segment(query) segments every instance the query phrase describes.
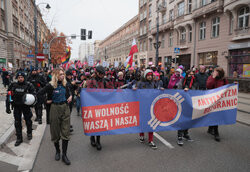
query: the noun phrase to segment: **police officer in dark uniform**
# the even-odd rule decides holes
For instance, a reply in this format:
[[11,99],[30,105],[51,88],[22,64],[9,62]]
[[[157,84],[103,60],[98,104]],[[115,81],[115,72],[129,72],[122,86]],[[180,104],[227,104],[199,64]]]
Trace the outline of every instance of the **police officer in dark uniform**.
[[31,117],[32,119],[32,113],[29,106],[25,104],[24,103],[24,97],[26,93],[35,94],[35,89],[31,83],[25,81],[24,76],[25,78],[25,74],[22,72],[18,72],[16,77],[18,81],[19,82],[14,82],[9,86],[8,91],[6,102],[6,111],[9,115],[11,113],[10,106],[11,100],[14,109],[14,113],[15,125],[17,139],[15,143],[15,146],[19,146],[23,141],[22,132],[22,113],[23,115],[26,123],[27,129],[27,136],[28,140],[32,140],[32,122]]
[[[46,83],[44,77],[43,77],[37,73],[37,69],[33,67],[31,75],[29,76],[27,80],[31,83],[32,83],[37,92],[43,87],[44,87]],[[38,121],[39,124],[42,124],[42,105],[44,101],[44,95],[39,95],[37,98],[37,102],[35,106],[36,117],[35,121]]]
[[[99,65],[99,66],[96,67],[95,77],[90,80],[87,81],[87,88],[95,88],[99,89],[110,88],[110,89],[114,87],[113,86],[112,83],[108,80],[104,78],[105,74],[105,71],[104,67]],[[97,148],[97,150],[101,150],[102,148],[100,141],[100,136],[96,136],[96,139],[95,136],[91,136],[90,139],[91,144],[92,146]]]

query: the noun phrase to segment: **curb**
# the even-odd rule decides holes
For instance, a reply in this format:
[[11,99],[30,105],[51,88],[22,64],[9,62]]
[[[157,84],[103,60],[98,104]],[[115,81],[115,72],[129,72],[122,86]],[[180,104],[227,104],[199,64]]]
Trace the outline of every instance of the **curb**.
[[3,146],[14,133],[15,129],[14,124],[12,124],[10,128],[9,126],[9,129],[4,133],[0,139],[0,148],[3,148]]

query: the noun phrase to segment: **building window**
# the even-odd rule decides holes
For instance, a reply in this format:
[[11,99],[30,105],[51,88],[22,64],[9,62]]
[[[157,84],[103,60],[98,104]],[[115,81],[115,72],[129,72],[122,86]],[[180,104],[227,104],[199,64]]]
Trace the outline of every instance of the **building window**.
[[206,23],[205,22],[201,22],[200,25],[200,34],[199,38],[200,40],[204,40],[206,36]]
[[153,44],[151,39],[150,41],[150,45],[149,48],[151,52],[152,50]]
[[238,25],[239,29],[244,29],[242,28],[248,27],[249,23],[249,7],[245,7],[241,8],[238,12]]
[[140,0],[140,7],[142,7],[144,3],[143,4],[143,0]]
[[143,46],[144,46],[143,49],[145,51],[147,51],[147,46],[146,41],[144,41]]
[[198,54],[199,58],[199,64],[202,65],[217,65],[217,61],[218,53],[216,50],[215,52],[211,52],[201,53]]
[[146,19],[147,15],[147,10],[144,11],[144,15],[143,19]]
[[167,19],[166,18],[166,13],[165,13],[163,14],[162,15],[162,24],[165,24]]
[[5,7],[4,0],[1,0],[1,9],[3,9],[4,11]]
[[180,39],[182,42],[186,40],[186,29],[183,27],[181,30],[181,35]]
[[152,22],[150,21],[149,20],[148,29],[151,30],[151,26]]
[[201,6],[205,6],[206,5],[206,1],[208,0],[201,0]]
[[188,33],[189,36],[188,41],[191,42],[192,42],[192,28],[193,27],[189,26],[189,35]]
[[232,13],[230,16],[230,21],[229,34],[232,34],[233,32],[234,19]]
[[214,38],[219,36],[219,30],[220,18],[218,17],[214,18],[212,20],[212,37]]
[[174,19],[174,15],[173,10],[170,10],[169,14],[170,18],[169,20],[172,21]]
[[161,48],[164,49],[165,47],[165,35],[164,34],[162,35]]
[[150,5],[149,8],[149,17],[152,17],[152,5]]
[[184,1],[178,4],[178,16],[180,16],[184,15],[185,8],[185,4]]
[[173,32],[170,32],[169,35],[169,47],[173,46]]
[[2,10],[1,17],[1,29],[4,30],[5,30],[5,16],[3,11]]
[[188,0],[188,13],[190,14],[192,11],[192,0]]

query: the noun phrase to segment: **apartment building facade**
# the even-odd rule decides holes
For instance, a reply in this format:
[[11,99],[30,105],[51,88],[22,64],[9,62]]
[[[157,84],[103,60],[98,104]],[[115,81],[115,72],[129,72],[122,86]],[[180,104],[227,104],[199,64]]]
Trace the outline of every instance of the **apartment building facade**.
[[[35,37],[34,30],[34,11],[35,5],[33,0],[1,0],[0,7],[1,10],[0,21],[0,67],[7,67],[10,62],[14,68],[27,67],[32,66],[30,65],[35,65],[35,61],[34,57],[29,58],[27,55],[30,54],[34,54]],[[43,20],[40,12],[38,9],[37,20],[37,25],[38,31],[37,33],[38,43],[44,43],[46,40],[50,32]]]
[[[232,76],[233,71],[237,71],[240,76],[244,77],[245,70],[249,68],[250,60],[250,43],[249,14],[250,1],[246,0],[163,0],[152,0],[147,3],[153,12],[152,15],[148,17],[148,53],[147,66],[155,63],[155,50],[153,46],[156,41],[156,35],[157,31],[156,26],[158,15],[159,27],[159,41],[161,42],[161,46],[159,49],[159,56],[158,63],[164,68],[173,66],[172,59],[176,58],[178,63],[183,65],[187,69],[193,66],[197,66],[201,64],[208,66],[213,65],[218,65],[224,68],[229,76]],[[180,51],[175,53],[175,48]]]
[[[126,23],[106,38],[102,41],[99,44],[99,48],[95,50],[97,51],[95,53],[101,62],[105,61],[109,63],[110,65],[114,65],[115,62],[118,62],[120,66],[121,65],[125,62],[127,57],[128,57],[132,44],[133,39],[137,40],[138,36],[139,24],[138,15],[137,15],[131,19]],[[135,64],[139,65],[138,54],[135,54],[134,57]],[[138,46],[138,41],[137,44]]]

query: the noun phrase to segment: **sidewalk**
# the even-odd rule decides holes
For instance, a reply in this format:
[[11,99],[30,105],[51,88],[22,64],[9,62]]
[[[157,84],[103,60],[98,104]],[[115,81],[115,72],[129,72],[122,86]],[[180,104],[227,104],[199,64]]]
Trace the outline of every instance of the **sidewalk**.
[[250,126],[250,93],[239,93],[238,98],[239,98],[238,105],[237,122],[245,124]]
[[14,119],[13,114],[7,114],[5,111],[5,98],[7,90],[3,86],[1,79],[0,80],[0,97],[1,95],[0,104],[0,149],[6,141],[13,135],[15,130],[14,123]]

